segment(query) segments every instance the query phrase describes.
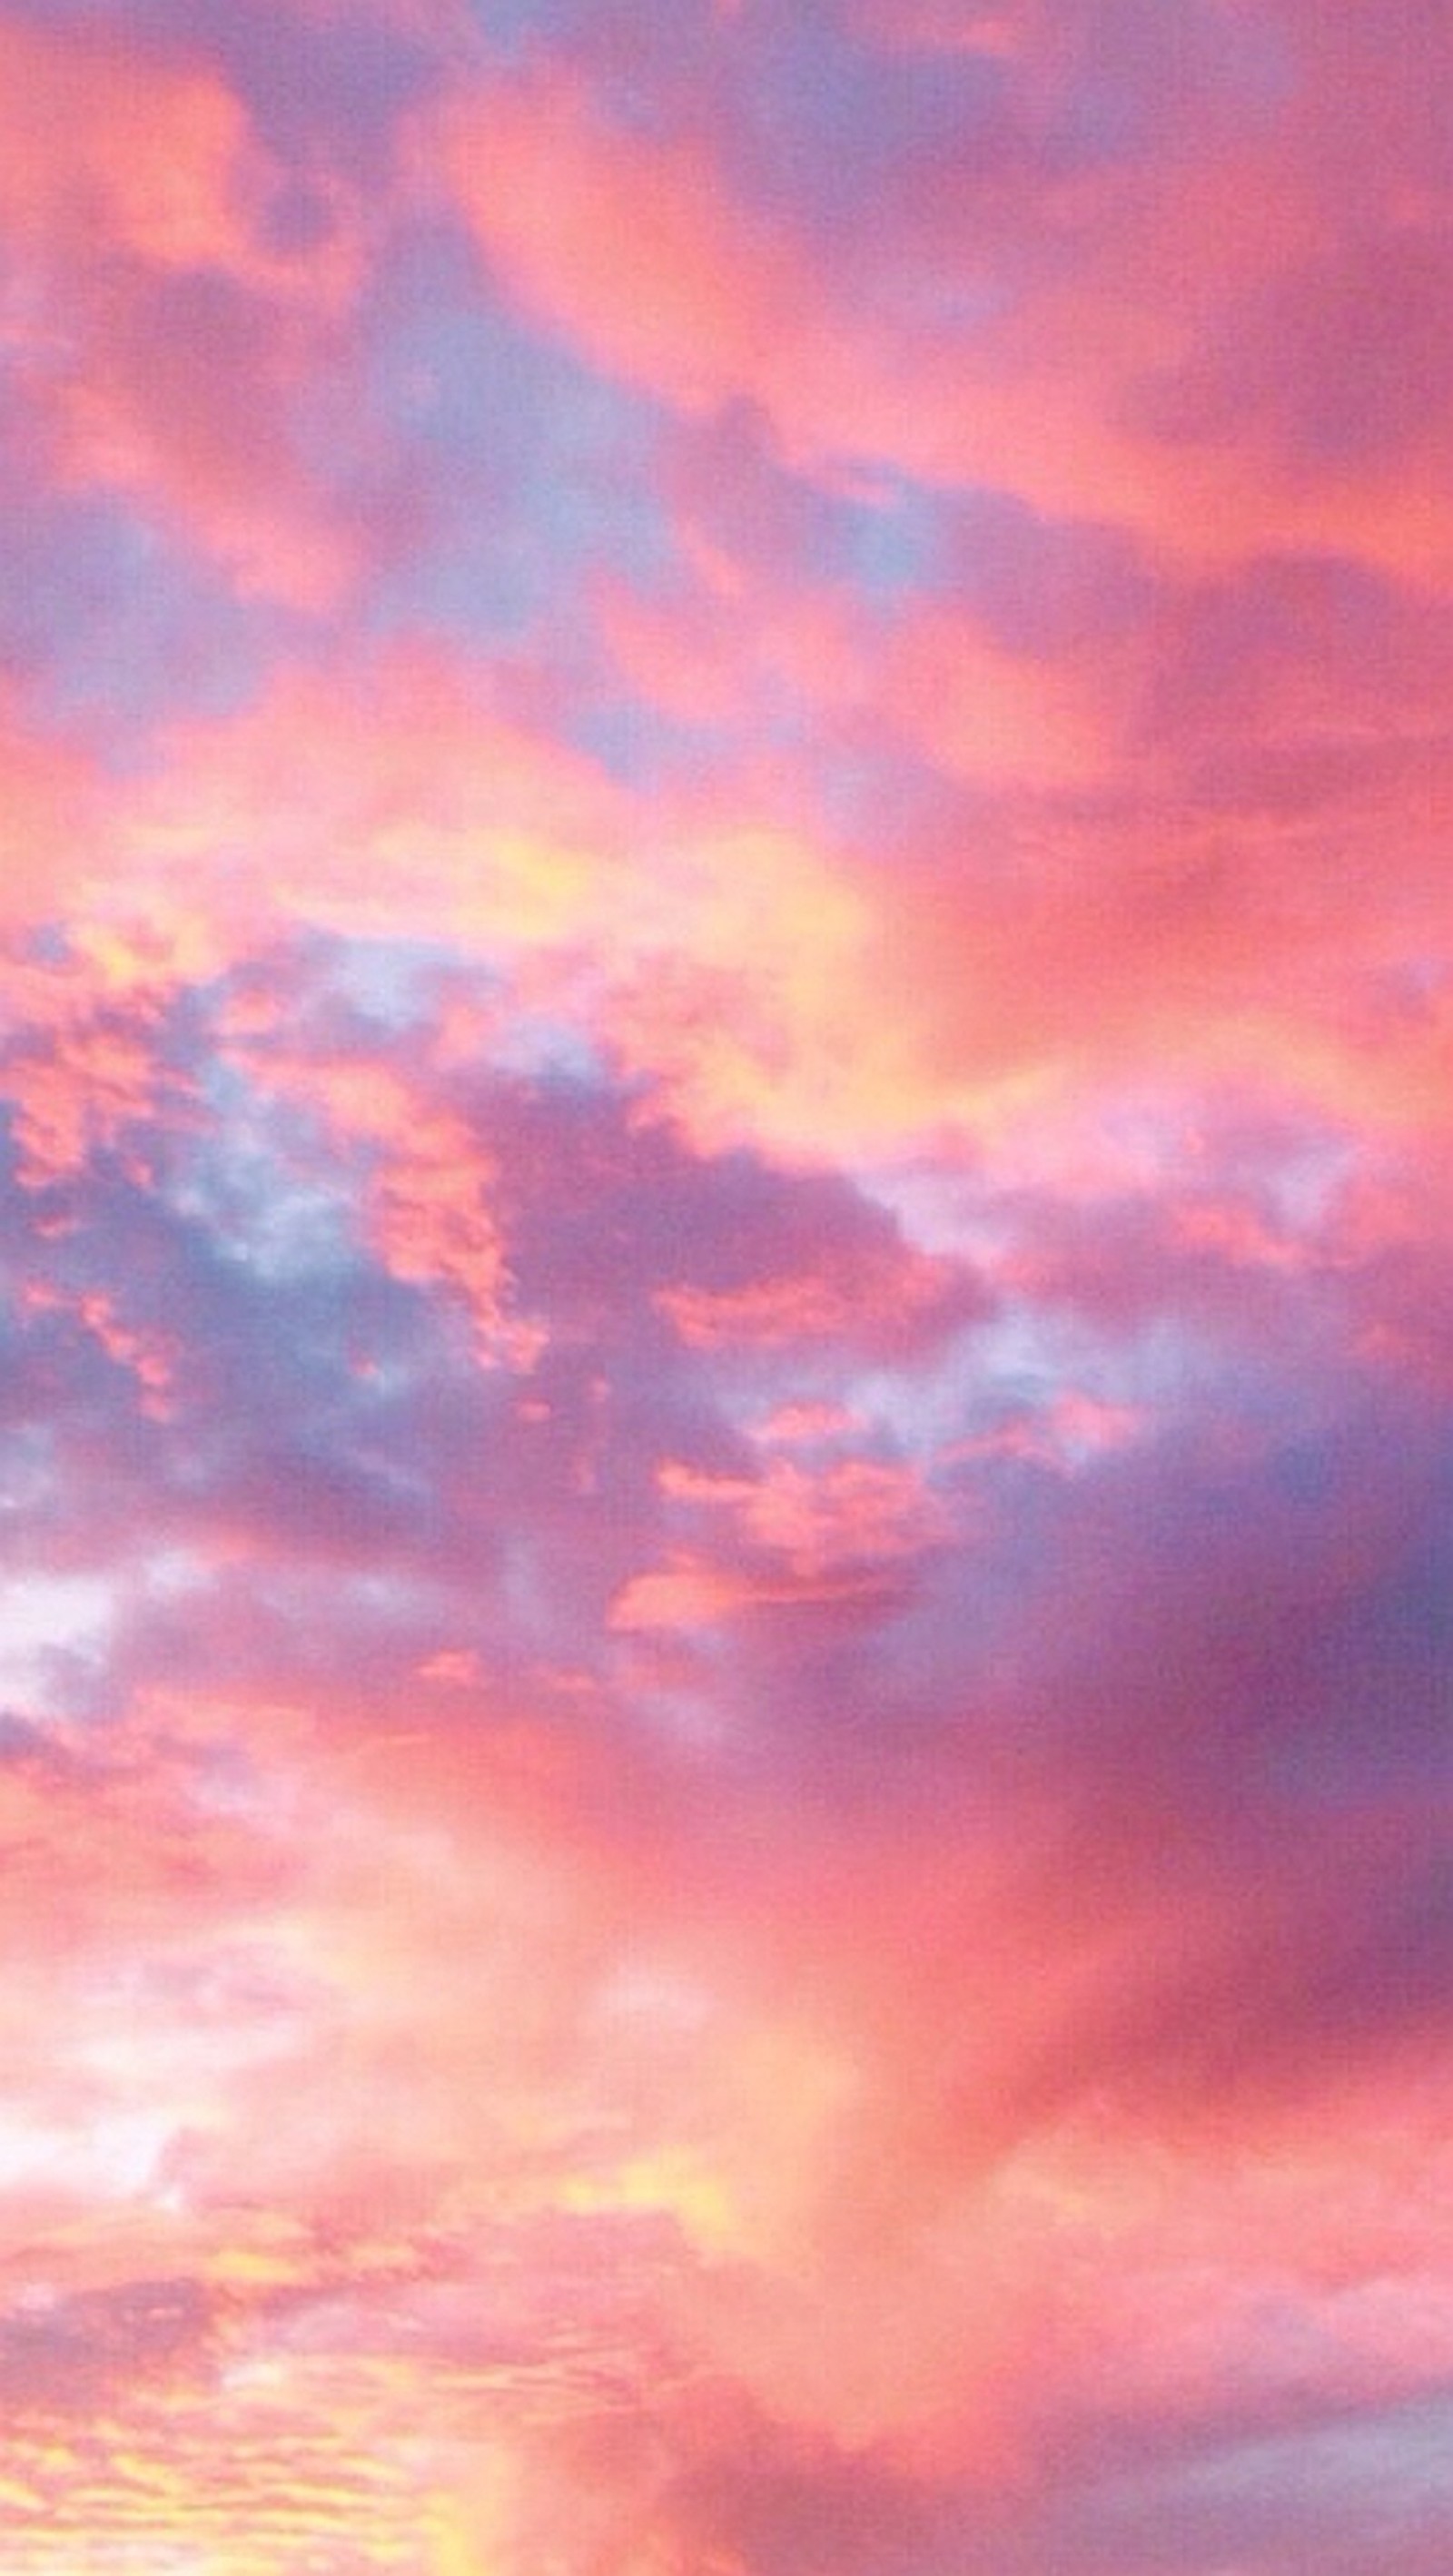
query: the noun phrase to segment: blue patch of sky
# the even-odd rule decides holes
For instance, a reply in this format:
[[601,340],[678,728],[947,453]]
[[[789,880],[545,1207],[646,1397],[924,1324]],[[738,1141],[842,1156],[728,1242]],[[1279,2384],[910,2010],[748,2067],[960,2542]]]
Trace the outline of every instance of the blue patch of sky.
[[172,0],[171,16],[179,36],[195,42],[201,20],[210,45],[250,109],[265,140],[285,158],[306,164],[321,145],[331,159],[368,174],[396,119],[428,89],[439,74],[438,56],[407,29],[390,21],[387,8],[354,7],[344,11],[298,9],[295,0],[251,0],[241,9],[231,0]]
[[136,754],[138,733],[181,716],[226,714],[250,696],[266,659],[284,643],[298,621],[261,603],[243,601],[120,500],[105,496],[39,496],[31,485],[27,503],[0,500],[0,543],[8,574],[0,596],[0,665],[27,689],[32,716],[59,729],[81,729],[102,753],[118,761]]
[[1203,0],[1197,17],[1205,45],[1214,50],[1223,84],[1233,92],[1241,106],[1264,122],[1282,113],[1294,99],[1301,79],[1292,27],[1274,11],[1242,7],[1234,10]]
[[1082,66],[1079,78],[1069,86],[1052,133],[1056,159],[1077,169],[1135,158],[1153,137],[1157,121],[1154,102],[1139,82],[1128,81],[1121,67],[1097,59]]
[[[940,500],[905,477],[879,473],[859,494],[826,490],[772,462],[762,462],[759,478],[747,475],[710,515],[711,533],[732,554],[747,562],[770,551],[762,530],[770,527],[779,541],[778,554],[799,558],[805,577],[849,590],[858,606],[891,618],[907,597],[934,585],[951,522]],[[600,690],[569,725],[572,739],[619,778],[646,789],[720,755],[735,725],[670,717],[636,699],[613,694],[609,672],[600,675]],[[851,767],[838,743],[824,746],[819,719],[777,677],[742,711],[756,745],[790,751],[824,773],[823,785],[836,810],[847,799]],[[647,582],[665,559],[668,532],[653,521],[653,554],[646,566]],[[640,579],[639,559],[629,574]]]
[[1126,1402],[1138,1392],[1122,1354],[1107,1352],[1065,1320],[1022,1304],[1006,1304],[992,1316],[968,1323],[910,1375],[896,1369],[860,1379],[857,1398],[874,1417],[890,1423],[905,1449],[926,1459],[937,1458],[966,1440],[983,1437],[1006,1420],[1042,1414],[1066,1391],[1092,1392],[1103,1401]]
[[884,193],[921,186],[925,165],[966,163],[992,149],[1002,126],[1006,74],[1000,61],[968,51],[927,54],[886,52],[852,36],[837,12],[780,3],[764,16],[745,63],[738,155],[752,189],[786,201],[806,224],[869,235]]
[[[1178,2563],[1223,2564],[1223,2556],[1263,2547],[1274,2537],[1281,2566],[1312,2563],[1284,2555],[1321,2532],[1329,2543],[1345,2544],[1360,2526],[1376,2565],[1375,2535],[1386,2541],[1424,2515],[1444,2517],[1453,2501],[1453,2402],[1443,2391],[1401,2405],[1354,2413],[1339,2407],[1335,2420],[1208,2444],[1203,2454],[1105,2479],[1080,2499],[1068,2492],[1063,2501],[1067,2561],[1077,2559],[1087,2537],[1110,2553],[1117,2540],[1131,2540],[1130,2567],[1162,2567],[1168,2548]],[[1295,2387],[1306,2357],[1296,2350],[1286,2377]]]
[[544,1014],[512,1007],[506,975],[474,961],[464,971],[458,951],[445,943],[390,938],[328,937],[313,942],[315,980],[320,993],[337,999],[366,1026],[358,1034],[397,1038],[428,1033],[446,1003],[466,990],[469,1000],[495,1014],[480,1036],[480,1055],[493,1069],[530,1078],[562,1078],[594,1086],[608,1079],[602,1055],[583,1030]]
[[[1009,651],[1040,655],[1074,652],[1133,633],[1154,608],[1156,584],[1129,540],[1094,523],[1046,519],[1018,500],[988,488],[946,494],[884,469],[865,473],[858,489],[827,491],[775,465],[764,488],[766,506],[779,486],[790,489],[795,507],[783,509],[783,525],[795,525],[806,577],[840,585],[887,624],[914,598],[947,597]],[[892,849],[914,824],[921,831],[945,819],[943,777],[904,746],[865,739],[851,744],[835,738],[823,763],[822,786],[833,821]],[[750,530],[734,529],[728,516],[719,531],[736,551],[750,552]],[[783,704],[777,718],[791,740],[791,709]],[[962,820],[963,789],[953,789]]]
[[836,0],[758,0],[738,11],[668,0],[627,10],[595,0],[475,0],[475,17],[484,34],[511,58],[568,46],[575,61],[594,67],[602,106],[633,131],[663,132],[700,117],[704,105],[724,110],[717,129],[739,178],[752,190],[808,219],[868,215],[871,189],[898,171],[908,179],[926,156],[969,154],[989,141],[999,127],[1006,82],[1004,64],[989,54],[884,50],[855,35]]
[[519,1076],[528,1081],[563,1082],[604,1091],[611,1081],[610,1069],[602,1052],[581,1027],[536,1013],[516,1011],[503,1022],[499,1036],[491,1040],[488,1051],[491,1066],[508,1076]]
[[605,0],[475,0],[474,17],[487,40],[508,63],[563,51],[592,77],[600,107],[629,133],[661,137],[695,129],[710,115],[713,149],[722,151],[731,181],[747,199],[772,206],[827,244],[850,241],[872,251],[885,202],[915,197],[927,166],[955,167],[995,153],[1002,132],[1006,73],[998,59],[969,51],[927,54],[878,48],[854,34],[836,0],[757,0],[737,11],[667,0],[626,9]]
[[1359,1146],[1349,1137],[1313,1133],[1288,1143],[1274,1159],[1269,1158],[1255,1178],[1276,1220],[1298,1236],[1313,1235],[1333,1217],[1339,1197],[1359,1165]]
[[942,572],[950,518],[941,498],[907,478],[885,472],[875,478],[875,487],[862,497],[835,501],[822,570],[845,580],[858,595],[874,602],[894,603],[907,594],[931,587]]
[[298,1113],[259,1092],[242,1071],[215,1056],[197,1068],[198,1085],[215,1124],[195,1136],[167,1188],[168,1203],[185,1224],[198,1230],[216,1253],[245,1272],[278,1284],[343,1273],[357,1264],[355,1181],[341,1158],[302,1151],[303,1122]]
[[[646,794],[707,769],[722,758],[734,737],[731,726],[694,724],[668,715],[636,697],[608,693],[592,697],[565,713],[560,730],[573,746],[624,785]],[[755,727],[753,736],[760,744],[763,729]]]
[[515,62],[535,51],[550,48],[575,37],[600,14],[597,0],[469,0],[469,13],[488,44],[504,61]]
[[[380,1033],[392,1037],[426,1027],[438,1014],[442,987],[459,984],[459,953],[447,943],[394,936],[379,938],[335,936],[317,939],[312,945],[314,970],[319,986]],[[471,985],[482,1000],[502,990],[501,979],[475,965],[470,972]]]
[[652,413],[576,362],[564,348],[482,301],[478,279],[452,244],[435,239],[412,243],[384,281],[371,317],[367,396],[383,428],[409,450],[411,484],[423,497],[425,523],[405,560],[388,567],[375,586],[369,613],[376,628],[429,621],[471,640],[504,641],[543,621],[573,616],[583,578],[597,565],[640,580],[660,571],[668,556],[665,526],[651,491]]

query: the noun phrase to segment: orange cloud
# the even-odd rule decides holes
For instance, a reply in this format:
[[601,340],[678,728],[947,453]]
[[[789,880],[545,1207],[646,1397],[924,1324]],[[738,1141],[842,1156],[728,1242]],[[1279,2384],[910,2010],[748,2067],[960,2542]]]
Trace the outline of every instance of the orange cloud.
[[[483,674],[444,652],[413,650],[347,674],[288,677],[237,717],[176,732],[164,780],[116,786],[86,849],[67,854],[79,938],[97,961],[161,940],[193,973],[266,936],[269,923],[309,925],[359,938],[436,938],[509,968],[510,1004],[584,1027],[628,1073],[652,1083],[706,1145],[748,1138],[789,1155],[885,1148],[951,1124],[993,1136],[1085,1084],[1146,1080],[1169,1048],[1195,1079],[1264,1079],[1356,1116],[1414,1124],[1441,1115],[1448,1037],[1437,991],[1397,999],[1409,971],[1443,945],[1448,905],[1417,747],[1349,797],[1335,832],[1311,783],[1283,813],[1274,787],[1281,751],[1227,753],[1226,803],[1183,784],[1184,754],[1156,756],[1153,780],[1117,770],[1114,745],[1075,715],[1058,780],[1031,782],[1034,680],[996,750],[993,696],[906,693],[904,720],[952,766],[1025,765],[956,819],[887,821],[884,845],[852,849],[760,788],[637,798],[584,757],[503,711]],[[729,1313],[698,1301],[677,1311],[687,1336],[777,1331],[768,1311]],[[1366,859],[1352,871],[1341,846],[1352,816]],[[59,821],[39,811],[34,834],[59,837]]]
[[270,923],[304,923],[354,936],[435,938],[518,952],[587,937],[619,910],[616,868],[629,808],[597,767],[504,709],[491,671],[438,647],[402,647],[338,671],[290,670],[238,717],[176,730],[164,774],[120,807],[125,860],[119,883],[96,872],[89,910],[129,926],[150,893],[165,917],[211,932],[218,957],[254,943]]

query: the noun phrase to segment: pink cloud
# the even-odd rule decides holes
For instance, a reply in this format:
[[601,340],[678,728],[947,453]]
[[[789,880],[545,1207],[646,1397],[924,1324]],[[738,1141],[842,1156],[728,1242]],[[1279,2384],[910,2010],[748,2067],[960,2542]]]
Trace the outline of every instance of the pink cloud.
[[356,556],[357,540],[312,487],[291,417],[305,384],[338,362],[341,334],[362,273],[360,211],[337,196],[323,237],[305,251],[276,246],[268,229],[284,183],[232,88],[194,53],[123,44],[101,30],[52,32],[11,19],[0,40],[7,69],[3,203],[16,265],[18,383],[36,413],[52,479],[62,488],[100,488],[132,496],[223,562],[242,586],[313,608],[335,597]]
[[[1226,346],[1254,365],[1259,314],[1322,260],[1342,149],[1328,106],[1342,96],[1342,74],[1301,27],[1287,33],[1289,102],[1267,107],[1244,95],[1232,30],[1176,60],[1154,48],[1134,107],[1151,129],[1137,155],[1077,169],[1056,145],[1094,68],[1089,43],[1043,13],[990,36],[987,55],[1013,64],[1013,153],[997,194],[975,181],[971,157],[919,171],[911,205],[856,278],[820,268],[809,235],[746,197],[731,173],[732,104],[649,138],[631,132],[563,65],[465,87],[445,124],[441,165],[503,285],[600,365],[689,412],[746,394],[766,406],[791,453],[822,465],[877,458],[935,481],[985,484],[1018,493],[1041,508],[1127,523],[1176,558],[1218,558],[1291,544],[1417,572],[1440,541],[1424,505],[1415,528],[1405,496],[1408,465],[1435,474],[1440,430],[1427,405],[1386,457],[1319,454],[1314,417],[1299,420],[1288,453],[1244,407],[1198,423],[1165,407]],[[1389,174],[1366,220],[1395,263],[1408,212],[1382,206],[1409,151],[1426,63],[1395,43],[1379,58]],[[913,312],[924,280],[971,319],[934,326]],[[1417,334],[1414,292],[1393,297],[1386,328]],[[1335,277],[1353,278],[1359,247],[1343,235],[1331,255]],[[1346,353],[1345,313],[1322,337],[1326,351]],[[1308,340],[1309,389],[1321,364]]]
[[[0,2396],[6,2564],[29,2576],[203,2558],[228,2576],[1071,2576],[1434,2576],[1450,2532],[1446,1736],[1450,1593],[1446,526],[1440,38],[1414,8],[838,5],[494,11],[342,0],[183,12],[160,0],[142,28],[16,8],[0,31],[0,183],[18,426],[40,505],[0,515],[23,569],[0,603],[4,1150],[0,1181]],[[180,689],[176,637],[245,601],[203,684]],[[145,592],[158,529],[185,619]]]
[[85,846],[105,805],[100,782],[82,756],[63,743],[38,737],[28,725],[17,691],[0,691],[0,776],[4,797],[1,851],[5,861],[0,897],[8,933],[50,920],[71,898],[83,870]]

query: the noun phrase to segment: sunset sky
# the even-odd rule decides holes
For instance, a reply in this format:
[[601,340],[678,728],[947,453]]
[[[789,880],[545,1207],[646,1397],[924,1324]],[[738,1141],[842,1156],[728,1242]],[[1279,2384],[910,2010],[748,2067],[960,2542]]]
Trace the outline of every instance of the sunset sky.
[[0,1093],[0,2576],[1447,2576],[1453,2515],[1453,11],[1425,0],[0,0]]

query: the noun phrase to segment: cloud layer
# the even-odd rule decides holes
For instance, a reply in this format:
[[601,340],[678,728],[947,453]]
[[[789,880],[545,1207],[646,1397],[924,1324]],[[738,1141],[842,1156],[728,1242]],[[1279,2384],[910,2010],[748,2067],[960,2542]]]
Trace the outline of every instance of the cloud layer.
[[1,9],[0,1145],[1,2519],[14,2576],[1287,2576],[1435,2576],[1453,2539],[1449,1755],[1453,1661],[1453,919],[1450,915],[1449,34],[1435,9],[1305,0],[717,0],[249,0],[247,7],[10,0]]

